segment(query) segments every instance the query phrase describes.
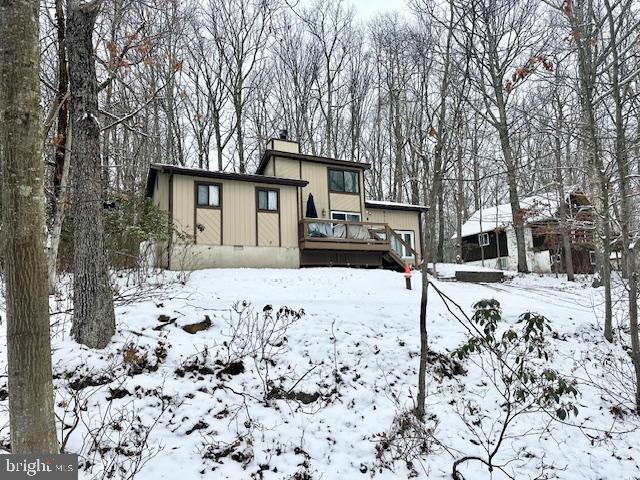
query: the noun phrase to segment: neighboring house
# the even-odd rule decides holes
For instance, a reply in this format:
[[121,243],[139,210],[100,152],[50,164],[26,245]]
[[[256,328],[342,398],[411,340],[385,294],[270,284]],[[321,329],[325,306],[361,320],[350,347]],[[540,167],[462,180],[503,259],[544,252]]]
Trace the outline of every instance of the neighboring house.
[[152,245],[153,265],[173,269],[189,269],[223,267],[254,267],[297,268],[301,266],[351,266],[404,268],[404,264],[418,265],[421,258],[421,237],[422,213],[428,209],[423,206],[365,200],[364,174],[369,164],[301,154],[298,143],[282,139],[271,139],[255,174],[224,173],[160,164],[151,164],[147,180],[147,194],[159,208],[166,211],[177,232],[168,243]]
[[[462,261],[466,263],[505,270],[517,271],[517,246],[515,232],[512,222],[512,211],[509,203],[485,208],[475,212],[462,226]],[[538,195],[521,199],[521,209],[523,213],[524,229],[527,263],[530,270],[539,273],[566,273],[566,263],[559,222],[559,205],[555,197]],[[578,190],[574,190],[566,196],[565,204],[568,215],[567,224],[570,229],[570,238],[574,273],[593,273],[595,262],[594,248],[592,242],[592,207],[588,197]]]

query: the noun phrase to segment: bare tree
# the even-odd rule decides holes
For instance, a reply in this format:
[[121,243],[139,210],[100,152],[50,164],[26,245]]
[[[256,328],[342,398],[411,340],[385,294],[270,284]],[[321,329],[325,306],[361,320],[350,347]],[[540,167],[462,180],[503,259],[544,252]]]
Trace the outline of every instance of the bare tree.
[[343,106],[338,103],[338,96],[342,86],[340,82],[346,66],[350,44],[351,29],[354,13],[353,9],[346,6],[343,0],[319,0],[311,9],[307,9],[302,15],[302,19],[307,26],[309,32],[318,46],[321,57],[321,75],[316,75],[316,99],[320,109],[324,123],[324,131],[323,152],[330,156],[338,157],[337,133],[339,113]]
[[539,12],[536,2],[492,0],[475,0],[470,3],[453,1],[458,17],[459,41],[472,60],[473,67],[470,71],[471,84],[481,99],[481,107],[475,111],[496,129],[498,135],[502,157],[506,170],[509,198],[515,230],[518,254],[518,272],[528,272],[524,234],[524,216],[521,210],[518,183],[519,161],[514,151],[513,138],[513,111],[510,107],[517,95],[517,86],[530,75],[541,64],[545,67],[549,65],[540,53],[544,48],[543,29],[537,19]]
[[262,62],[262,56],[269,37],[273,15],[276,10],[276,4],[272,0],[257,2],[249,0],[209,0],[207,26],[215,43],[218,55],[222,58],[227,72],[226,81],[226,88],[231,98],[234,113],[235,137],[239,172],[244,173],[247,168],[244,125],[245,115],[245,107],[255,86],[251,82],[251,76]]
[[65,21],[63,0],[55,0],[55,13],[57,32],[58,87],[56,101],[58,111],[56,133],[53,139],[54,147],[53,185],[51,204],[52,208],[51,217],[51,226],[49,234],[48,273],[49,292],[54,293],[56,284],[58,252],[62,227],[67,204],[67,189],[69,173],[69,165],[70,157],[67,148],[70,144],[68,140],[68,108],[69,100],[67,67],[65,47]]
[[555,160],[555,179],[559,200],[559,210],[562,244],[564,252],[565,266],[568,281],[574,281],[573,257],[571,243],[569,219],[569,214],[566,207],[566,196],[564,184],[563,165],[563,147],[562,149],[563,137],[567,143],[569,141],[565,134],[566,128],[565,121],[564,106],[567,101],[566,95],[562,98],[561,93],[562,86],[560,83],[560,65],[556,65],[556,81],[552,86],[552,104],[555,115],[555,120],[552,131],[549,132],[553,139],[553,148]]
[[629,161],[628,157],[626,123],[625,119],[629,102],[628,90],[624,84],[629,81],[625,71],[626,52],[629,46],[630,35],[628,29],[637,29],[640,24],[628,18],[633,4],[632,0],[617,2],[613,7],[609,0],[603,0],[605,8],[608,31],[609,43],[606,48],[610,55],[610,89],[613,102],[613,119],[615,135],[614,155],[618,176],[618,186],[620,194],[620,219],[622,246],[627,269],[629,317],[631,342],[631,354],[635,372],[636,398],[636,410],[640,415],[640,340],[638,334],[638,310],[637,297],[638,293],[635,248],[636,239],[632,239],[631,230],[631,221],[633,217],[633,211],[629,180]]
[[45,198],[43,189],[42,140],[39,75],[39,3],[28,0],[19,0],[0,4],[0,147],[0,164],[2,168],[2,204],[3,208],[2,249],[6,279],[6,293],[9,407],[12,453],[57,453],[58,448],[55,430],[53,396],[45,247],[43,243]]
[[[424,246],[424,257],[421,271],[423,280],[422,284],[419,321],[421,344],[417,405],[416,414],[419,418],[423,418],[425,413],[426,389],[426,371],[428,351],[427,336],[427,329],[428,277],[429,261],[434,262],[433,267],[435,272],[434,242],[435,238],[436,212],[435,205],[441,193],[444,174],[444,150],[449,136],[448,113],[450,89],[452,79],[451,70],[454,27],[454,13],[452,7],[445,13],[446,37],[439,53],[442,71],[439,81],[439,88],[436,106],[429,129],[430,133],[435,138],[434,159],[431,187],[428,198],[429,209],[426,216],[424,237],[422,241]],[[428,11],[428,17],[433,18],[433,12]]]
[[597,106],[597,96],[598,70],[604,59],[593,40],[597,35],[599,21],[595,21],[593,0],[579,0],[575,2],[570,0],[559,7],[569,23],[571,31],[570,39],[575,43],[578,71],[578,87],[583,116],[582,126],[584,143],[587,148],[587,156],[592,178],[593,190],[598,193],[594,197],[595,215],[597,230],[595,239],[598,249],[602,253],[599,257],[599,264],[605,291],[605,315],[604,336],[609,341],[613,341],[612,324],[611,277],[610,264],[610,216],[609,175],[604,165],[600,135],[596,110]]
[[104,348],[109,342],[115,331],[115,320],[113,298],[110,282],[104,240],[101,157],[100,152],[100,126],[98,118],[98,89],[92,37],[95,23],[101,4],[100,0],[85,3],[77,0],[67,0],[67,29],[66,36],[71,96],[70,113],[73,136],[71,159],[72,165],[74,236],[74,307],[72,333],[75,340],[92,348]]

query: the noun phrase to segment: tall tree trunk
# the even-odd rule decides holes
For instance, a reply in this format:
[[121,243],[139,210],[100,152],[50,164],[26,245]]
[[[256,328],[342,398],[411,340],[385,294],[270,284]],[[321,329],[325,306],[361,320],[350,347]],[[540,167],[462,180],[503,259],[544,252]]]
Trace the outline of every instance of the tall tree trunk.
[[[446,118],[447,106],[446,101],[448,92],[451,43],[453,34],[453,10],[451,15],[446,42],[446,47],[443,60],[444,65],[443,74],[440,86],[439,99],[438,124],[436,130],[436,144],[434,150],[434,160],[433,179],[428,200],[429,209],[426,215],[426,219],[421,240],[423,246],[424,256],[421,271],[422,285],[421,292],[419,326],[420,338],[420,357],[416,414],[417,418],[423,419],[425,414],[426,390],[426,373],[428,349],[427,315],[428,293],[428,264],[433,250],[435,230],[436,212],[435,206],[442,187],[443,173],[443,151],[445,142]],[[435,274],[435,262],[433,271]]]
[[465,204],[464,181],[463,158],[464,153],[462,139],[458,138],[456,167],[457,185],[456,219],[456,237],[457,241],[456,246],[456,263],[462,263],[463,259],[462,238],[462,226],[465,219]]
[[444,234],[445,230],[444,226],[445,222],[444,205],[444,189],[440,188],[439,196],[438,201],[438,229],[437,246],[435,254],[435,257],[438,262],[444,262]]
[[592,32],[584,31],[590,27],[593,16],[593,5],[591,0],[576,3],[570,14],[569,19],[573,30],[580,33],[576,38],[580,95],[580,99],[583,112],[583,123],[584,141],[589,158],[590,168],[590,175],[593,186],[593,191],[598,193],[594,196],[594,220],[596,224],[596,233],[594,237],[598,253],[598,266],[601,273],[601,281],[604,286],[605,302],[604,337],[609,341],[613,341],[612,322],[611,276],[610,267],[610,242],[609,183],[601,155],[601,149],[594,102],[596,73],[597,68],[591,43]]
[[242,95],[240,88],[234,95],[234,104],[236,119],[236,144],[239,162],[239,173],[246,173],[246,166],[244,142],[243,122],[243,118]]
[[560,228],[565,260],[565,267],[568,281],[574,281],[573,262],[569,226],[569,220],[565,200],[564,181],[562,171],[562,151],[561,138],[564,126],[564,119],[562,110],[563,106],[556,92],[555,98],[556,102],[557,113],[554,151],[556,164],[556,179],[559,202]]
[[57,200],[60,194],[60,186],[62,182],[66,148],[66,139],[68,119],[68,78],[65,45],[65,20],[62,0],[56,0],[55,5],[55,12],[57,33],[58,53],[58,84],[57,101],[60,106],[58,111],[57,120],[57,129],[55,138],[54,169],[53,183],[54,189],[54,211],[57,207]]
[[[494,117],[493,125],[497,131],[506,169],[509,198],[512,214],[512,221],[515,231],[517,250],[517,271],[525,273],[529,271],[527,262],[523,212],[520,207],[518,191],[517,163],[513,153],[511,138],[510,125],[507,109],[508,96],[505,96],[505,91],[503,83],[503,73],[498,66],[501,64],[497,38],[493,34],[489,36],[489,55],[488,59],[490,67],[491,83],[493,90],[498,117]],[[488,18],[489,12],[484,10],[485,23],[490,26],[491,22]]]
[[68,121],[68,78],[65,45],[65,21],[63,5],[63,0],[56,0],[55,4],[58,50],[58,88],[57,99],[60,106],[57,117],[57,129],[55,137],[53,184],[53,194],[51,218],[53,218],[49,236],[48,265],[48,279],[49,293],[54,293],[57,279],[57,262],[61,229],[65,214],[68,177],[69,173],[68,164],[69,160]]
[[393,88],[394,91],[391,96],[391,107],[393,111],[393,116],[392,120],[393,124],[394,152],[395,169],[394,180],[396,187],[394,200],[398,202],[402,202],[405,158],[404,151],[404,138],[401,121],[401,102],[399,96],[399,91],[394,85]]
[[108,344],[115,331],[114,309],[104,242],[104,237],[100,147],[100,126],[98,120],[97,83],[92,36],[95,22],[100,6],[100,0],[87,3],[76,0],[67,0],[67,41],[71,94],[71,104],[70,113],[72,122],[73,140],[71,157],[74,198],[73,207],[74,221],[74,307],[72,335],[76,341],[92,348],[103,348]]
[[507,172],[507,179],[509,195],[509,201],[512,212],[512,220],[515,230],[517,249],[517,266],[518,272],[529,272],[526,255],[526,244],[524,234],[524,218],[523,213],[520,207],[517,182],[517,174],[507,125],[506,124],[506,111],[504,114],[504,122],[497,127]]
[[223,152],[222,137],[220,119],[220,113],[218,109],[214,107],[213,110],[213,118],[212,118],[214,134],[216,143],[217,167],[218,171],[223,171]]
[[13,0],[0,3],[0,125],[0,162],[2,166],[2,195],[3,215],[2,248],[6,285],[7,345],[10,434],[12,453],[58,453],[58,448],[55,430],[53,396],[45,247],[43,242],[45,201],[43,186],[43,177],[39,66],[39,2],[32,0]]
[[[611,88],[614,101],[615,111],[614,119],[615,123],[615,159],[617,168],[620,194],[620,223],[624,256],[626,263],[628,278],[628,301],[631,343],[632,349],[631,355],[634,368],[636,389],[635,394],[636,412],[640,414],[640,343],[638,335],[637,275],[636,268],[635,251],[631,243],[631,232],[630,223],[633,216],[630,195],[628,168],[627,148],[625,134],[625,126],[623,118],[623,102],[620,81],[620,60],[618,50],[614,12],[608,0],[604,0],[608,15],[607,16],[612,45],[611,52],[612,57],[611,68],[612,83]],[[608,256],[605,261],[609,263]]]
[[70,171],[72,132],[70,127],[66,133],[66,143],[64,164],[61,176],[60,192],[56,200],[56,206],[49,235],[48,275],[48,285],[50,294],[54,294],[57,281],[57,260],[62,231],[63,224],[68,201],[68,183]]

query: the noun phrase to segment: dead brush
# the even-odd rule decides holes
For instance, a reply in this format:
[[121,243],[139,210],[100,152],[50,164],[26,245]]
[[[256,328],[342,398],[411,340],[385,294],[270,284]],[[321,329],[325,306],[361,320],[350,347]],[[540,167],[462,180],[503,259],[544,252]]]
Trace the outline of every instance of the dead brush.
[[163,340],[159,340],[155,347],[151,346],[146,347],[138,345],[132,342],[127,343],[121,350],[122,359],[122,363],[128,375],[132,376],[147,372],[155,372],[166,359],[168,355],[168,351],[171,346]]
[[129,343],[123,348],[122,353],[123,363],[126,367],[129,375],[134,375],[142,373],[149,365],[148,358],[148,352],[133,343]]
[[414,464],[434,450],[434,446],[438,444],[433,434],[438,423],[435,416],[422,421],[418,419],[413,411],[406,410],[396,414],[388,431],[376,434],[374,438],[378,441],[375,446],[377,467],[393,470],[393,465],[399,461],[404,462],[410,471],[412,476],[417,475]]

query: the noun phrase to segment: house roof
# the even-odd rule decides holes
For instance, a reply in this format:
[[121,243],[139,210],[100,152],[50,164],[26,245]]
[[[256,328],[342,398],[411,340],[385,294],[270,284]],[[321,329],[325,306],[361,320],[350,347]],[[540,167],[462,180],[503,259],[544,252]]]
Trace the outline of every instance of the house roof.
[[[462,225],[462,237],[468,236],[485,232],[489,232],[499,228],[505,228],[511,225],[513,220],[512,215],[512,211],[510,203],[498,205],[484,208],[477,211]],[[528,197],[522,198],[520,204],[521,209],[526,211],[525,223],[529,224],[538,221],[553,219],[558,209],[558,201],[550,195],[536,195]],[[455,234],[452,239],[456,238]]]
[[258,183],[300,187],[305,186],[309,183],[303,180],[276,177],[261,175],[226,172],[212,171],[202,169],[182,167],[168,164],[155,163],[150,165],[147,178],[146,191],[146,196],[151,196],[157,173],[170,173],[216,179],[242,181]]
[[262,175],[270,158],[274,156],[281,157],[310,162],[340,166],[350,168],[368,169],[372,166],[368,163],[348,161],[319,156],[309,155],[298,153],[285,152],[276,150],[266,150],[263,155],[255,172]]
[[394,202],[371,200],[365,200],[365,207],[375,209],[401,210],[418,211],[418,212],[430,210],[428,206]]

